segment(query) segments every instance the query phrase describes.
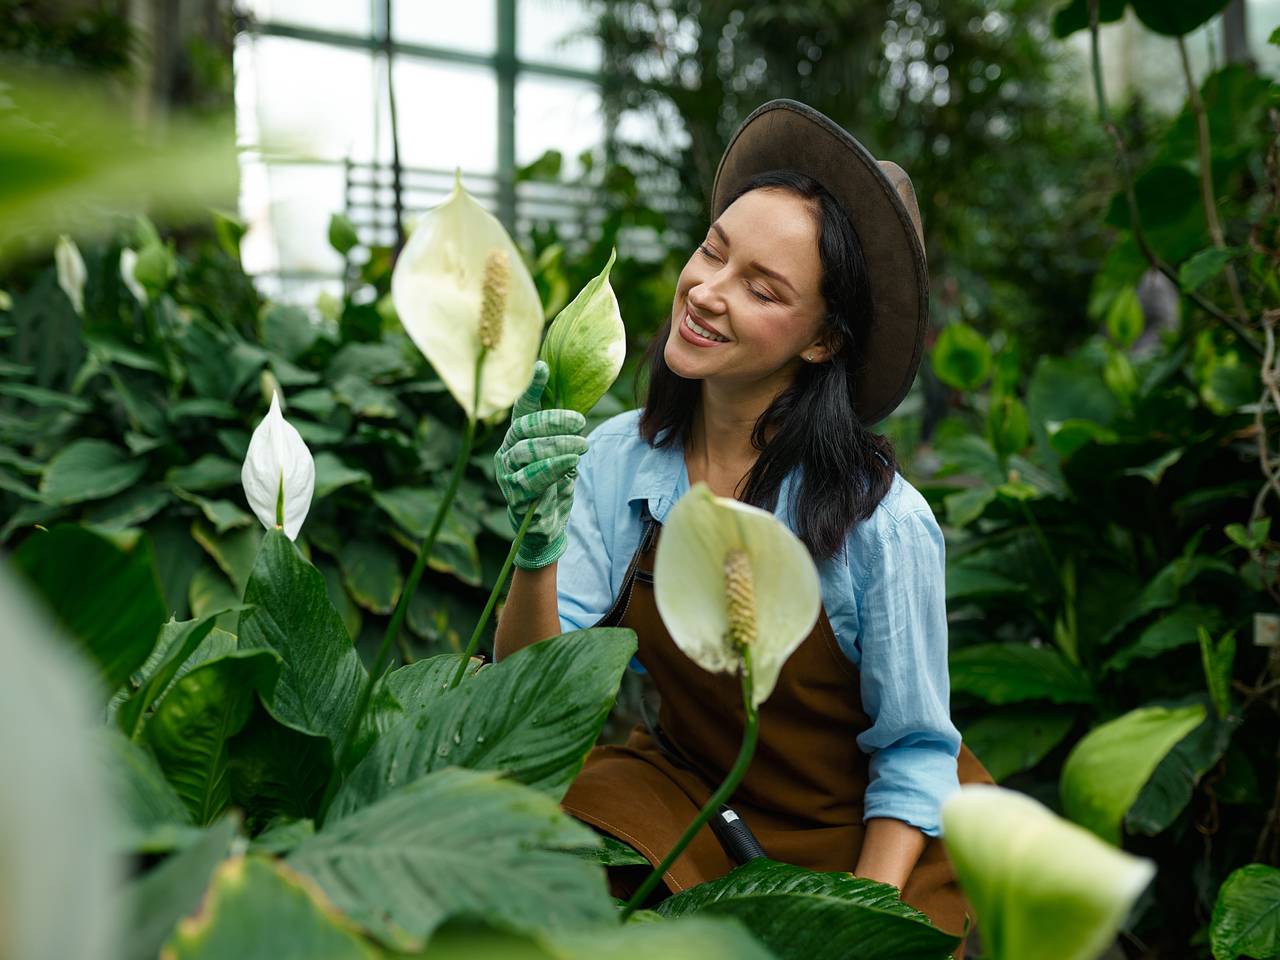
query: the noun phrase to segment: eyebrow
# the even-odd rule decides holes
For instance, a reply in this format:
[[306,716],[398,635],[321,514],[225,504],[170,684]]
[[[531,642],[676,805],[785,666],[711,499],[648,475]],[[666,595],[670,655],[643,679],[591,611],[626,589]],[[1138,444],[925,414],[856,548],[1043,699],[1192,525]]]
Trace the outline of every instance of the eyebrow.
[[[764,266],[757,261],[752,260],[749,266],[760,273],[776,280],[785,285],[791,290],[793,294],[798,294],[793,285],[782,275]],[[727,248],[730,246],[730,241],[727,235],[721,226],[717,223],[713,223],[711,227],[718,235]]]

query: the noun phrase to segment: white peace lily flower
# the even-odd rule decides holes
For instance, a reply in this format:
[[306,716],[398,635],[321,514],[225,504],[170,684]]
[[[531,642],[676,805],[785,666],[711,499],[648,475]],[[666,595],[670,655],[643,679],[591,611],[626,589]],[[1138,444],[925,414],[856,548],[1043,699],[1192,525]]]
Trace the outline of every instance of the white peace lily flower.
[[[392,275],[391,292],[397,314],[407,332],[467,414],[486,421],[510,408],[530,382],[543,326],[543,312],[534,281],[506,230],[466,192],[458,175],[450,198],[421,217],[399,258]],[[500,325],[486,324],[486,336],[494,342],[485,355],[478,410],[475,403],[475,364],[482,348],[480,324],[485,301],[485,277],[495,278],[493,251],[505,260],[505,284]],[[487,302],[494,305],[492,290]]]
[[611,252],[607,264],[557,316],[553,322],[542,345],[540,356],[549,366],[550,373],[544,394],[544,407],[573,409],[585,415],[590,411],[616,380],[625,359],[626,333],[616,296],[607,278],[616,258],[616,250]]
[[994,960],[1093,960],[1102,953],[1157,870],[1153,862],[1112,847],[1087,830],[1059,817],[1038,801],[1015,791],[987,784],[964,785],[944,801],[941,808],[944,842],[960,883],[980,920],[984,951]]
[[315,483],[315,466],[313,458],[297,429],[284,420],[281,410],[278,393],[273,393],[269,411],[252,435],[242,470],[242,481],[248,501],[255,514],[268,530],[277,526],[277,502],[282,500],[283,531],[291,540],[295,541],[311,505]]
[[[752,646],[754,674],[753,700],[756,707],[770,696],[785,661],[811,632],[820,614],[821,600],[818,572],[805,545],[774,514],[731,498],[716,497],[705,483],[699,482],[672,509],[661,534],[654,563],[654,586],[657,608],[676,645],[694,662],[711,672],[737,672],[742,657],[733,639],[737,635]],[[754,635],[741,621],[754,608]],[[748,597],[741,596],[744,572]]]
[[61,235],[56,243],[54,252],[57,282],[72,304],[76,312],[82,315],[84,311],[84,289],[87,278],[87,270],[81,254],[76,244],[67,235]]
[[139,257],[138,252],[130,248],[121,249],[119,268],[122,281],[130,292],[140,304],[145,306],[148,301],[148,295],[146,289],[136,278],[135,270]]

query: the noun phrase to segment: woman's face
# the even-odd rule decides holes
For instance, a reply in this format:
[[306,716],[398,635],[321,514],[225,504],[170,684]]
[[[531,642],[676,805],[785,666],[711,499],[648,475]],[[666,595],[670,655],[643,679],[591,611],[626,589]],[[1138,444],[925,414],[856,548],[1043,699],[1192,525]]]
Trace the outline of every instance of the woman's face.
[[[663,356],[674,373],[689,379],[717,379],[749,382],[774,378],[789,381],[807,353],[820,363],[830,355],[820,339],[826,308],[821,293],[821,271],[816,213],[806,201],[782,189],[756,189],[735,200],[709,229],[705,239],[681,271],[673,304],[671,328]],[[720,336],[711,341],[690,328],[690,321]]]

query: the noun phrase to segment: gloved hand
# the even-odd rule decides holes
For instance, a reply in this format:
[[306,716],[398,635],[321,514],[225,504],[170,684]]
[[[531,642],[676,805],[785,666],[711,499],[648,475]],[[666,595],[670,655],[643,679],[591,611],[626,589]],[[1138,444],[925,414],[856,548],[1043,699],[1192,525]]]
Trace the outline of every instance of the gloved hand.
[[543,567],[558,560],[568,546],[565,531],[572,503],[577,461],[588,448],[587,439],[579,434],[585,425],[585,418],[576,411],[565,409],[540,410],[541,396],[549,375],[549,368],[543,360],[537,360],[529,387],[513,406],[510,426],[495,456],[496,477],[508,505],[508,517],[514,531],[518,531],[528,509],[535,511],[514,561],[514,565],[527,569]]

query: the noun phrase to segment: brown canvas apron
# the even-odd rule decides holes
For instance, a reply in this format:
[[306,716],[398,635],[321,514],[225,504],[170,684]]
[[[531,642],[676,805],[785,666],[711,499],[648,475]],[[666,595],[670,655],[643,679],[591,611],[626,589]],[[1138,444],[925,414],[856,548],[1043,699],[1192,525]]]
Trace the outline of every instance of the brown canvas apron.
[[[658,615],[652,585],[653,560],[661,524],[650,520],[612,608],[595,626],[626,626],[637,632],[639,657],[661,694],[659,728],[699,774],[670,761],[643,727],[637,725],[624,745],[595,746],[561,804],[573,816],[631,845],[656,867],[730,770],[740,748],[744,719],[739,680],[734,675],[707,673],[678,650]],[[854,871],[865,833],[863,800],[869,777],[868,759],[854,739],[873,723],[861,708],[859,671],[840,650],[824,609],[813,631],[785,663],[773,693],[760,708],[758,745],[748,772],[729,803],[753,831],[770,858],[820,871]],[[939,928],[959,936],[972,909],[956,883],[941,838],[929,838],[900,898],[928,915]],[[663,877],[674,893],[724,875],[735,866],[708,826],[703,828]],[[994,782],[970,750],[963,745],[957,762],[960,783]],[[963,942],[954,954],[963,957]]]

